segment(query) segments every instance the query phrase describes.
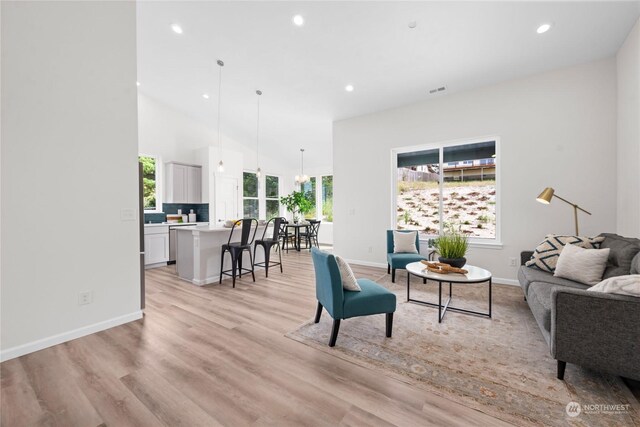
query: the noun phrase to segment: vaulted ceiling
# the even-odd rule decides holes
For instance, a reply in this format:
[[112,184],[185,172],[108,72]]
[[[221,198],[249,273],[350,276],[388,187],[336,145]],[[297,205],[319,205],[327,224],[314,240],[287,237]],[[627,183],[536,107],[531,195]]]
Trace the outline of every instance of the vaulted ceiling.
[[[300,162],[298,148],[305,147],[308,167],[331,165],[331,139],[333,121],[421,101],[502,81],[614,55],[640,14],[640,2],[395,2],[181,2],[138,2],[138,76],[141,92],[190,115],[215,128],[217,114],[219,59],[223,60],[221,127],[223,133],[246,145],[255,145],[257,88],[261,90],[261,149],[296,165]],[[542,35],[535,31],[542,23],[552,23],[552,29]],[[292,17],[298,14],[304,18],[304,26],[293,25]],[[428,90],[446,85],[447,90],[434,95]],[[182,35],[171,30],[172,23],[182,27]],[[349,83],[355,87],[351,93],[344,89]]]

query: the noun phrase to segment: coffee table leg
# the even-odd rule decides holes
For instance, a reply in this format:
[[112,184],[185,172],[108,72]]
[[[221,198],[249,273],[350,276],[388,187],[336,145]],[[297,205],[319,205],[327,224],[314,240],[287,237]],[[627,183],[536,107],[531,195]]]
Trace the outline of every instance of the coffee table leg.
[[407,269],[407,303],[410,299],[410,274],[411,274]]
[[442,281],[438,281],[439,285],[439,294],[438,313],[438,322],[441,323],[442,321]]
[[491,319],[492,315],[492,278],[490,278],[489,281],[489,316]]

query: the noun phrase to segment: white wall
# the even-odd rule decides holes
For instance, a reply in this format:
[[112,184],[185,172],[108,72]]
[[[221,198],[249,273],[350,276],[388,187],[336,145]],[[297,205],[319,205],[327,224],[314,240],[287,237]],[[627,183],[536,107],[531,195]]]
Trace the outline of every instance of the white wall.
[[618,101],[617,106],[618,112],[617,133],[617,194],[618,204],[617,229],[619,234],[635,237],[640,237],[640,19],[635,25],[617,55],[617,86]]
[[[149,154],[161,157],[163,162],[171,161],[196,164],[201,164],[204,160],[199,157],[204,153],[200,150],[209,146],[218,147],[218,136],[215,128],[156,100],[141,93],[138,96],[139,132],[139,152],[143,154]],[[256,158],[255,141],[235,141],[222,133],[223,149],[242,153],[245,162],[244,169],[249,170],[256,170]],[[260,165],[264,173],[277,174],[284,174],[290,168],[277,159],[267,154],[263,151],[260,155]],[[247,125],[254,127],[256,123]]]
[[[7,359],[140,317],[139,233],[137,213],[131,220],[121,220],[121,208],[137,212],[138,196],[136,85],[136,4],[128,2],[1,2],[2,44],[2,118],[1,189],[2,193],[1,326],[1,357]],[[93,303],[78,306],[78,293],[93,291]]]
[[546,233],[573,233],[573,216],[571,207],[556,200],[548,207],[536,202],[535,198],[545,186],[553,186],[559,195],[576,202],[594,214],[590,217],[581,214],[581,234],[590,235],[615,230],[616,220],[615,168],[616,114],[616,61],[610,59],[580,66],[555,71],[399,108],[334,123],[334,251],[349,259],[386,265],[385,230],[392,227],[390,215],[392,171],[391,166],[392,148],[495,135],[501,138],[501,152],[498,161],[501,168],[502,232],[503,247],[496,249],[472,248],[468,256],[469,262],[490,269],[495,277],[514,280],[517,268],[508,266],[509,257],[519,257],[520,250],[533,249]]

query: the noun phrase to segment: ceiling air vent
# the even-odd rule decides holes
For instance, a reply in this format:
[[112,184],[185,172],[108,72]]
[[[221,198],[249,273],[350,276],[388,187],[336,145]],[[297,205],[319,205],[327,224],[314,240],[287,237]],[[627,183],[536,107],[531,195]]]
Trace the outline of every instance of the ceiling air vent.
[[441,93],[447,90],[446,86],[442,86],[429,90],[429,94],[432,94]]

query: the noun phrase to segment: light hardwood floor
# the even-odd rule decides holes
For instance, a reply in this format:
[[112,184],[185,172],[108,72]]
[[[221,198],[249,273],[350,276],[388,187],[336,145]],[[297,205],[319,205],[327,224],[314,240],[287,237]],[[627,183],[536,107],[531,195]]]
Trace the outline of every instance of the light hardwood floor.
[[[267,279],[262,271],[256,273],[256,284],[244,275],[234,290],[229,283],[198,287],[176,279],[173,266],[147,271],[147,305],[144,319],[5,362],[1,366],[1,426],[51,425],[58,426],[243,426],[247,425],[376,426],[465,425],[501,426],[503,422],[370,369],[364,368],[289,339],[283,335],[315,315],[314,275],[309,252],[284,254],[284,275],[274,268]],[[357,276],[375,278],[385,273],[382,269],[353,266]]]

